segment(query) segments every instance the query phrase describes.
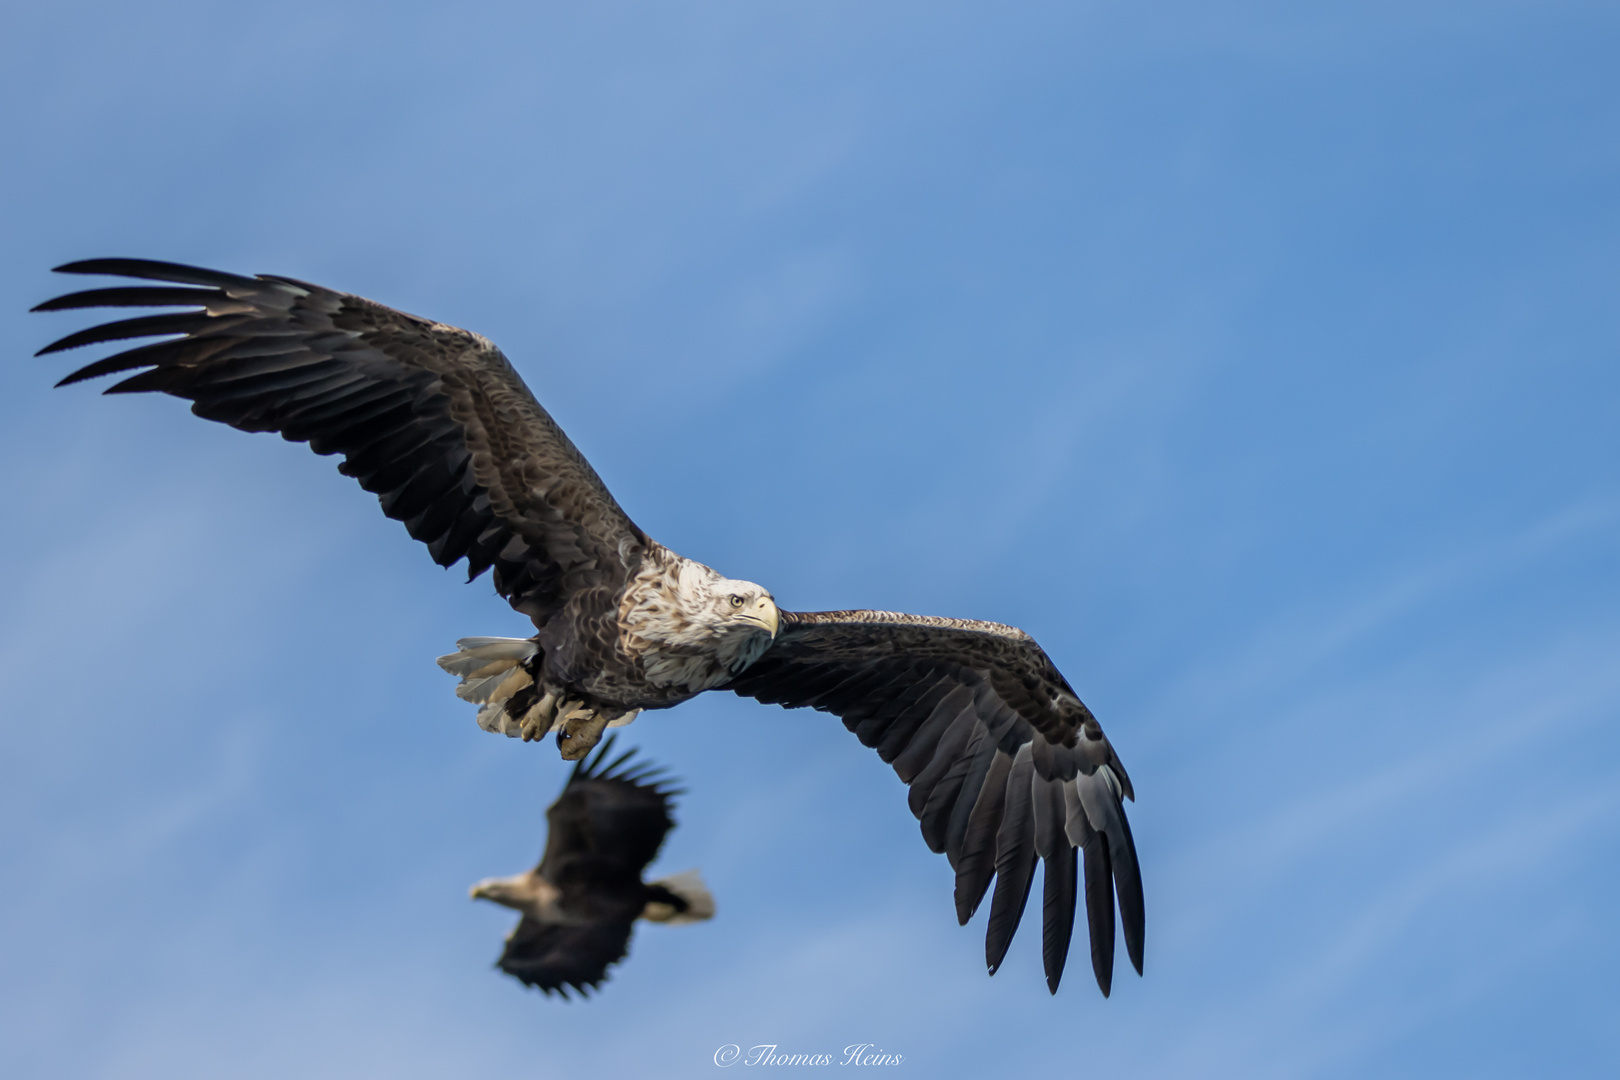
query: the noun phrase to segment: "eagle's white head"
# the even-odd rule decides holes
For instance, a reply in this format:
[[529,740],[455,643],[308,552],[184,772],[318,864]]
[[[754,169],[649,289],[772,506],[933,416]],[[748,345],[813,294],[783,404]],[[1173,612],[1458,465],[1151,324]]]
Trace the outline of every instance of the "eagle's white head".
[[488,900],[544,921],[551,921],[561,894],[559,889],[541,877],[536,870],[505,878],[487,878],[476,883],[469,891],[470,898]]
[[778,631],[780,614],[770,593],[757,583],[726,578],[704,564],[679,558],[645,581],[635,581],[622,618],[633,648],[641,653],[646,676],[652,683],[683,685],[695,691],[719,685],[751,664],[769,648]]
[[709,639],[721,664],[733,675],[759,658],[773,641],[779,626],[779,612],[770,593],[757,583],[723,577],[707,566],[687,560],[681,569],[676,584],[678,604],[685,617],[688,640]]

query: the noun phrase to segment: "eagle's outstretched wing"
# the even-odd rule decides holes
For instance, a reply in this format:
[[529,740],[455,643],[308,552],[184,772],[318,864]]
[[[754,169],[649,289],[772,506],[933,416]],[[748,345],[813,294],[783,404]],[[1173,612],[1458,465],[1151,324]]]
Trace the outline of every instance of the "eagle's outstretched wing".
[[986,960],[992,975],[1001,963],[1026,905],[1037,857],[1044,861],[1043,956],[1048,986],[1055,994],[1066,958],[1076,905],[1076,848],[1082,853],[1094,974],[1105,996],[1111,990],[1115,892],[1128,955],[1139,974],[1143,967],[1144,909],[1137,857],[1121,799],[1135,797],[1128,777],[1098,723],[1037,644],[1024,632],[999,624],[865,611],[783,613],[778,637],[763,657],[726,686],[739,694],[791,708],[807,706],[833,713],[865,744],[875,748],[910,788],[909,804],[932,851],[945,853],[955,871],[958,921],[967,923],[996,877],[986,938]]
[[602,921],[576,925],[546,924],[526,914],[507,938],[505,947],[496,965],[499,969],[549,994],[554,991],[566,998],[568,986],[585,997],[603,981],[608,967],[625,958],[633,928],[633,920]]
[[545,851],[536,871],[563,891],[563,908],[582,918],[618,917],[621,904],[631,902],[628,918],[636,918],[644,901],[641,892],[641,873],[654,859],[673,824],[671,809],[675,789],[666,787],[657,767],[643,761],[632,761],[633,749],[608,762],[617,735],[606,739],[594,756],[577,764],[561,794],[547,810],[548,834]]
[[277,431],[290,441],[307,441],[317,453],[345,455],[339,470],[354,477],[446,567],[466,557],[470,579],[493,567],[496,590],[540,625],[571,598],[594,588],[615,592],[648,543],[581,454],[536,400],[498,348],[478,335],[293,279],[262,275],[254,278],[147,260],[97,259],[58,266],[59,272],[149,279],[170,284],[88,290],[46,301],[35,311],[103,307],[183,307],[201,309],[114,321],[67,336],[41,350],[41,355],[85,345],[163,335],[181,335],[119,352],[68,374],[62,384],[144,367],[106,392],[160,391],[191,400],[195,414],[249,431]]

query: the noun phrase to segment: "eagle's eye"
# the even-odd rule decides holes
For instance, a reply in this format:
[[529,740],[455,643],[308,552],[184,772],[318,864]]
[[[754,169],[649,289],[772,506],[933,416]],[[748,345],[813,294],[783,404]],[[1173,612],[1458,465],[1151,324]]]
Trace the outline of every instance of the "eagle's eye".
[[739,594],[732,594],[729,599],[730,605],[733,609],[740,609],[744,604],[744,598]]

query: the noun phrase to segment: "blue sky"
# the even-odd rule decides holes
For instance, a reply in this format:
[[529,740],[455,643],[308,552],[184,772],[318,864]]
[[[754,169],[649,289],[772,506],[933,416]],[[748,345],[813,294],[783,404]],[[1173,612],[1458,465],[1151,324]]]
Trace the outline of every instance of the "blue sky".
[[[1620,10],[1586,3],[1048,4],[698,2],[642,5],[207,4],[15,3],[0,13],[0,346],[0,868],[0,1073],[18,1077],[707,1076],[723,1043],[817,1054],[871,1041],[920,1076],[1016,1075],[1034,1069],[1147,1077],[1597,1076],[1620,1070],[1620,863],[1620,64]],[[1003,620],[1035,633],[1107,727],[1139,792],[1131,811],[1148,893],[1147,977],[1121,973],[1108,1001],[1088,981],[1082,944],[1055,999],[1041,980],[1037,923],[1026,925],[996,978],[982,972],[983,917],[956,928],[947,865],[923,847],[898,780],[833,718],[709,696],[627,732],[690,786],[659,868],[702,867],[720,902],[712,924],[640,930],[630,959],[590,1004],[548,1002],[489,970],[509,917],[464,895],[472,880],[529,866],[564,768],[553,751],[484,735],[432,660],[462,635],[525,632],[488,586],[440,570],[365,494],[306,449],[193,420],[180,402],[50,389],[68,362],[29,354],[83,319],[23,313],[67,285],[49,266],[100,254],[142,256],[303,277],[483,332],[500,344],[641,525],[677,551],[769,586],[787,608],[875,607]]]

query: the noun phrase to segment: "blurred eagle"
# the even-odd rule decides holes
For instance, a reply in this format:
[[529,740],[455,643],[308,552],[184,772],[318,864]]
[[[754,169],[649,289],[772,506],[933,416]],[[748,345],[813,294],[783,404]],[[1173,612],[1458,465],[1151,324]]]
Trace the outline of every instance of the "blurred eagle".
[[664,787],[655,767],[631,760],[633,749],[604,766],[615,739],[608,738],[593,758],[579,760],[560,795],[547,810],[548,834],[542,859],[533,870],[507,878],[487,878],[473,886],[469,895],[518,910],[523,916],[508,937],[496,966],[526,984],[568,998],[568,987],[585,996],[605,979],[607,968],[625,957],[636,919],[673,925],[707,920],[715,914],[715,902],[695,870],[649,883],[643,883],[642,872],[653,861],[673,823],[670,812],[676,790]]
[[565,759],[582,759],[607,727],[719,688],[791,708],[807,706],[835,714],[905,782],[926,843],[954,867],[956,914],[966,924],[995,880],[986,938],[987,966],[994,974],[1022,917],[1038,860],[1043,862],[1043,957],[1048,986],[1055,994],[1068,952],[1082,865],[1093,969],[1104,995],[1112,983],[1116,896],[1126,951],[1141,972],[1145,913],[1138,863],[1122,800],[1134,798],[1131,781],[1096,720],[1039,646],[1017,628],[994,623],[861,610],[804,613],[779,610],[770,591],[677,555],[637,528],[496,346],[479,335],[294,279],[269,275],[250,277],[145,260],[97,259],[57,267],[63,273],[113,275],[162,283],[93,289],[49,300],[34,310],[118,307],[192,309],[109,322],[61,338],[39,355],[98,343],[160,337],[80,367],[58,385],[134,370],[107,393],[159,391],[190,400],[194,414],[248,431],[273,431],[330,455],[446,567],[465,558],[470,580],[489,570],[497,592],[537,626],[532,639],[469,639],[440,663],[462,678],[461,695],[480,704],[483,727],[530,740],[555,729]]

